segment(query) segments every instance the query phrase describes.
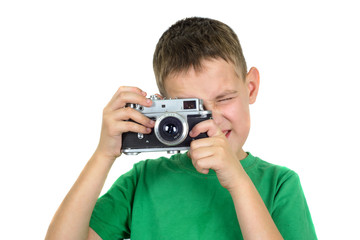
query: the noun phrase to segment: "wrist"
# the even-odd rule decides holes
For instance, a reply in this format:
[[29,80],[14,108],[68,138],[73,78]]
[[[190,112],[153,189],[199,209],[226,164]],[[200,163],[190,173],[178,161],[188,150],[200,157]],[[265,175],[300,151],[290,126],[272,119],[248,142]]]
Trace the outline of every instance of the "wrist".
[[98,148],[94,153],[92,157],[93,160],[111,164],[111,165],[115,162],[116,158],[120,156],[121,154],[119,156],[115,156],[107,153]]
[[232,197],[239,195],[242,190],[244,190],[244,187],[248,185],[250,180],[250,183],[252,183],[251,179],[248,176],[244,169],[243,169],[241,165],[239,169],[238,168],[232,182],[227,189]]

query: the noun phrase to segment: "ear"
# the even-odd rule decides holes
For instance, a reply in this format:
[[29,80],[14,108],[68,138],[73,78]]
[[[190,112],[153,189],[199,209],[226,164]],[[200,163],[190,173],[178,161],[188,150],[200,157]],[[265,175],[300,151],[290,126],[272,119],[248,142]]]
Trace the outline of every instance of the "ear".
[[258,68],[252,67],[247,74],[246,79],[246,84],[248,88],[249,99],[249,103],[251,104],[255,103],[259,89],[260,79]]

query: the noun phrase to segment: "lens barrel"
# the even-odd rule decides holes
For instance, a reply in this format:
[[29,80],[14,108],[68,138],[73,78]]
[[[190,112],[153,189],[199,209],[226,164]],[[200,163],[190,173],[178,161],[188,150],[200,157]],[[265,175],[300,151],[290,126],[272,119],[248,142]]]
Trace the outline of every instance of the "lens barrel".
[[166,145],[170,146],[174,146],[179,144],[184,141],[187,136],[188,132],[188,126],[187,122],[183,117],[176,113],[165,113],[157,119],[155,124],[154,131],[156,136],[160,142]]

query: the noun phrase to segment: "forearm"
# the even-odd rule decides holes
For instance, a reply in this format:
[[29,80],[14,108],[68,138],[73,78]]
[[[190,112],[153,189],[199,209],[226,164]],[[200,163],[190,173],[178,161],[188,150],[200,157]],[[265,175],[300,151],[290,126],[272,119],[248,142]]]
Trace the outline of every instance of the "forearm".
[[262,239],[260,240],[269,239],[273,240],[276,239],[283,239],[275,224],[270,215],[263,201],[252,182],[250,178],[244,172],[241,182],[240,186],[230,191],[235,207],[239,224],[243,235],[243,239],[247,240]]
[[46,239],[85,239],[89,230],[89,223],[93,209],[101,191],[109,171],[112,165],[113,160],[103,158],[95,153],[86,165],[75,183],[63,201],[55,214],[47,232]]

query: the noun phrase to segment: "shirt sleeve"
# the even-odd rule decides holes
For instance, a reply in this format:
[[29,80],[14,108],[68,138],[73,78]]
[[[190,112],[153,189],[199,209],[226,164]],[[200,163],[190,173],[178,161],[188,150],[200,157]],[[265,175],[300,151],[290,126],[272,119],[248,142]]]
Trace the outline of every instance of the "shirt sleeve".
[[275,207],[273,212],[272,217],[278,229],[282,235],[284,239],[301,240],[310,240],[317,239],[314,226],[311,217],[310,213],[300,181],[299,176],[294,172],[290,170],[283,178],[279,185],[277,193],[275,197]]
[[98,199],[92,214],[89,225],[103,240],[112,239],[122,239],[130,237],[131,215],[132,204],[133,202],[135,190],[137,183],[137,172],[135,166],[133,169],[118,178],[109,190],[102,196]]

